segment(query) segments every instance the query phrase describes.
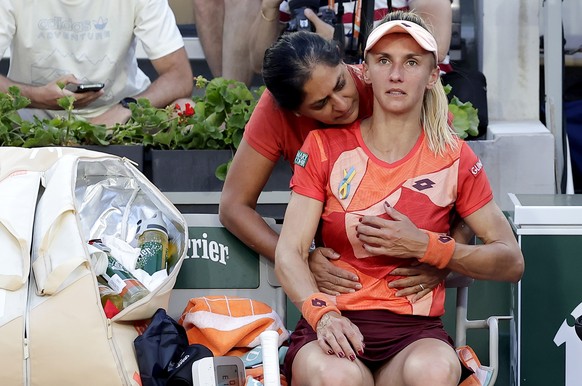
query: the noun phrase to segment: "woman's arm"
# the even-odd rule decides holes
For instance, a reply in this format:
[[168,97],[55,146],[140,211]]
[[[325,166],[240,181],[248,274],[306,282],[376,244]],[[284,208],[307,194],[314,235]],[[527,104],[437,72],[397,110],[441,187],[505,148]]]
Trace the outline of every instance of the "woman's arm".
[[[414,302],[422,298],[444,280],[450,272],[449,268],[439,269],[430,265],[416,262],[406,267],[399,267],[392,271],[389,275],[398,276],[406,276],[389,283],[389,287],[399,289],[396,296],[403,296],[416,295],[411,299]],[[451,225],[451,236],[455,239],[456,243],[468,244],[473,239],[475,235],[468,225],[459,217],[456,216]]]
[[277,233],[267,224],[256,210],[257,201],[260,194],[275,166],[273,162],[256,151],[243,138],[236,152],[230,167],[222,190],[219,208],[220,222],[231,232],[252,249],[274,262],[276,244],[278,239]]
[[410,0],[409,5],[410,9],[419,14],[432,30],[437,42],[438,50],[438,58],[439,62],[442,62],[450,49],[450,45],[452,29],[452,10],[450,0]]
[[[521,277],[524,269],[524,259],[518,244],[507,220],[494,201],[490,202],[464,219],[483,244],[473,245],[456,244],[454,251],[446,267],[451,270],[476,279],[517,282]],[[427,234],[418,228],[404,215],[393,208],[385,205],[386,212],[393,220],[387,220],[372,216],[364,216],[357,230],[365,249],[372,254],[377,255],[385,254],[396,257],[422,259],[427,250],[428,240]]]
[[[339,310],[332,305],[333,301],[324,295],[317,293],[317,286],[312,276],[307,262],[309,249],[317,228],[323,207],[322,202],[296,194],[292,194],[285,216],[280,238],[276,250],[275,272],[287,295],[296,306],[303,312],[304,316],[317,333],[319,345],[324,352],[332,353],[341,358],[348,358],[353,361],[356,357],[356,352],[363,353],[364,348],[363,337],[358,328],[347,319],[339,314]],[[305,299],[312,298],[304,308]],[[319,317],[315,316],[319,312]]]
[[524,261],[523,256],[509,222],[493,200],[480,209],[464,219],[484,245],[469,245],[457,244],[452,258],[448,265],[451,270],[477,279],[507,281],[516,282],[520,280],[524,270]]
[[283,0],[262,0],[261,10],[255,18],[249,31],[248,43],[249,45],[251,66],[256,73],[260,73],[262,69],[262,65],[265,52],[277,39],[286,25],[279,21],[279,7]]
[[290,299],[300,310],[305,299],[318,291],[317,285],[311,273],[308,263],[309,248],[316,232],[323,206],[322,202],[297,194],[292,194],[286,212],[275,254],[275,272],[281,284]]

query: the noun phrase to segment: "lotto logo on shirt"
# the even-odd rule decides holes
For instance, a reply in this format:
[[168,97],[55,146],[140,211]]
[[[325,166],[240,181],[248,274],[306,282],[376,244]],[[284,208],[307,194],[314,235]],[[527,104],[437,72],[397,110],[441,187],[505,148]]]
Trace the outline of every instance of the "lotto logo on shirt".
[[299,150],[296,155],[294,162],[297,166],[298,165],[302,167],[305,167],[307,163],[309,155],[306,153]]

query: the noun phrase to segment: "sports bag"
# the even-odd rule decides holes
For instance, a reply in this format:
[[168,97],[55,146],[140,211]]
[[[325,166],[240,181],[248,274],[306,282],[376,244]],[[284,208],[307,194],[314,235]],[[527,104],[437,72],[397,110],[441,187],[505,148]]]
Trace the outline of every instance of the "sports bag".
[[[29,149],[4,147],[0,149],[0,248],[3,256],[0,265],[0,385],[141,385],[133,342],[158,308],[167,308],[170,294],[186,252],[186,224],[183,217],[165,196],[128,160],[82,149],[68,148],[43,148]],[[135,245],[137,221],[157,211],[161,212],[170,236],[173,255],[172,265],[166,278],[144,298],[128,306],[112,318],[107,318],[102,307],[95,273],[89,261],[88,240],[112,235]]]

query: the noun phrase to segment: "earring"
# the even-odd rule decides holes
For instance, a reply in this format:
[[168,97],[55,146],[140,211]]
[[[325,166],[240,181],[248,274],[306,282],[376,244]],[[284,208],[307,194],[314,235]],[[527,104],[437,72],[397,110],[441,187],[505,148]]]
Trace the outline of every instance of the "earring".
[[300,113],[296,112],[294,112],[294,114],[296,117],[300,117],[302,115]]

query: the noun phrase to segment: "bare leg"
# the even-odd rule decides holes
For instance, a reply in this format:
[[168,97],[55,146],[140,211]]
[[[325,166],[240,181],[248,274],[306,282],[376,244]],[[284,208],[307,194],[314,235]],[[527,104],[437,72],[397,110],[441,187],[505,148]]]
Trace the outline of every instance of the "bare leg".
[[225,0],[225,16],[224,20],[222,61],[223,65],[223,77],[229,79],[234,79],[250,85],[254,73],[252,69],[250,60],[249,37],[249,32],[255,19],[260,12],[261,4],[261,0]]
[[346,386],[372,386],[374,381],[372,375],[369,370],[361,361],[357,360],[353,362],[346,358],[340,358],[334,355],[329,355],[322,350],[317,341],[312,341],[301,348],[298,352],[293,362],[292,386],[303,385],[312,385],[316,386],[323,385]]
[[461,373],[460,362],[454,350],[444,342],[436,339],[426,338],[414,342],[405,348],[374,374],[376,385],[391,386],[422,386],[426,385],[439,386],[457,386]]
[[222,62],[223,40],[223,30],[225,11],[225,7],[224,0],[193,0],[195,23],[199,38],[201,42],[205,57],[213,76],[218,77],[222,76],[223,70]]

